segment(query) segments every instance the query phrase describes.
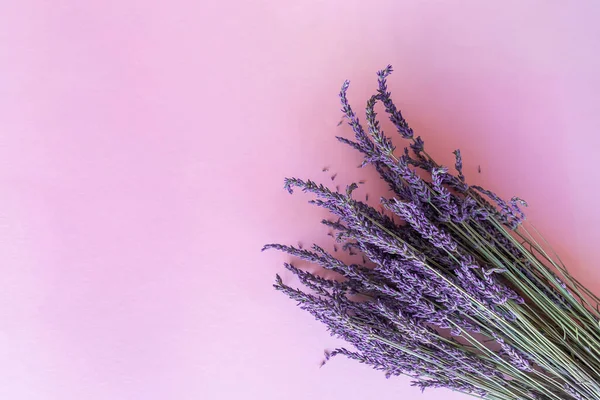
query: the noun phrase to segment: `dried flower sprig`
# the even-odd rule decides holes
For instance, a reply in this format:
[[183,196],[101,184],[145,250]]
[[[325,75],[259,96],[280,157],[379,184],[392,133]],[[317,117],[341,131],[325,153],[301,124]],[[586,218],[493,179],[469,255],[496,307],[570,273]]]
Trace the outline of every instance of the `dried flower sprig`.
[[[327,326],[331,334],[344,339],[353,349],[340,348],[326,355],[326,361],[340,354],[384,372],[387,377],[402,375],[411,376],[414,385],[422,389],[442,387],[489,399],[507,400],[512,399],[546,400],[581,399],[600,400],[600,299],[568,273],[567,269],[532,225],[528,224],[520,207],[527,203],[516,197],[507,202],[488,189],[466,184],[460,150],[454,150],[456,177],[445,167],[436,163],[426,151],[424,141],[414,133],[391,98],[386,82],[393,69],[389,66],[378,72],[378,91],[366,103],[366,131],[348,102],[349,81],[344,82],[339,95],[343,114],[354,134],[354,140],[338,137],[339,141],[359,151],[365,157],[362,166],[372,165],[395,196],[380,199],[381,211],[352,197],[357,184],[349,185],[344,193],[309,180],[287,178],[284,186],[291,193],[297,188],[316,196],[312,203],[329,211],[337,217],[337,221],[322,220],[345,251],[361,255],[362,265],[347,264],[315,244],[311,250],[278,244],[267,244],[263,250],[276,249],[340,274],[340,279],[326,279],[285,262],[285,266],[309,291],[291,288],[278,275],[274,286]],[[398,157],[392,141],[382,130],[375,109],[378,102],[382,104],[398,134],[410,143]]]

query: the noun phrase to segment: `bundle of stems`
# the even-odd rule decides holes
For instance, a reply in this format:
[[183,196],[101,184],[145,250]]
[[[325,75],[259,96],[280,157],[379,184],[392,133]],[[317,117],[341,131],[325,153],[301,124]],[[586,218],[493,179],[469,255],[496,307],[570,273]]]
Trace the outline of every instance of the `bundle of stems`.
[[[330,211],[338,219],[321,221],[336,232],[335,237],[346,251],[362,254],[366,264],[347,264],[315,244],[310,250],[281,244],[268,244],[263,248],[280,250],[339,274],[339,279],[328,279],[286,263],[285,267],[296,275],[306,288],[302,290],[290,287],[277,275],[274,287],[296,301],[300,307],[325,324],[332,334],[346,340],[351,347],[337,349],[327,354],[327,359],[341,354],[385,372],[386,376],[408,375],[420,389],[444,387],[479,397],[502,400],[515,399],[600,399],[600,299],[573,277],[549,245],[525,218],[520,206],[527,205],[520,199],[503,200],[492,192],[481,187],[468,185],[463,175],[460,151],[456,150],[455,175],[428,156],[421,138],[417,138],[391,99],[386,83],[392,66],[378,72],[378,90],[366,103],[366,131],[347,101],[348,81],[344,82],[340,94],[343,113],[355,136],[354,140],[338,137],[340,141],[363,153],[365,165],[373,166],[392,191],[392,197],[380,199],[382,210],[377,209],[353,197],[357,184],[349,185],[344,192],[335,191],[309,180],[287,178],[284,187],[291,193],[295,187],[317,195],[311,202]],[[381,102],[398,134],[409,143],[400,156],[391,140],[384,134],[376,117],[375,106]]]

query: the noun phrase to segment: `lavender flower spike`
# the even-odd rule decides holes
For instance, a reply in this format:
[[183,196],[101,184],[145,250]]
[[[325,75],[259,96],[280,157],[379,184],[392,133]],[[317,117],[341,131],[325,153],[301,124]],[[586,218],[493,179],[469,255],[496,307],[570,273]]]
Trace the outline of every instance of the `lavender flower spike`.
[[459,175],[458,174],[459,179],[463,182],[465,181],[465,178],[462,171],[463,170],[463,166],[461,154],[460,149],[455,149],[454,154],[456,158],[455,167]]
[[412,139],[413,135],[413,130],[408,125],[406,121],[391,99],[391,94],[387,89],[387,78],[393,71],[392,66],[388,65],[385,69],[378,72],[378,96],[384,105],[385,107],[385,111],[390,115],[390,119],[401,136],[406,139]]
[[342,106],[341,110],[345,116],[348,120],[348,124],[352,127],[359,145],[363,148],[365,152],[369,153],[373,152],[375,147],[370,139],[369,139],[360,123],[358,118],[352,109],[348,101],[346,94],[350,83],[347,79],[342,86],[341,90],[339,95]]
[[373,138],[374,141],[384,154],[392,155],[395,149],[390,139],[384,135],[383,131],[381,130],[379,122],[376,119],[377,114],[375,113],[374,108],[377,101],[377,96],[373,95],[367,103],[366,111],[366,115],[369,132]]
[[429,240],[435,247],[445,249],[451,252],[455,252],[458,248],[457,243],[453,240],[451,236],[431,223],[419,207],[419,206],[413,203],[401,202],[396,199],[388,200],[382,199],[382,204],[391,211],[402,217],[404,219],[425,238]]
[[502,353],[506,355],[513,366],[519,369],[528,372],[534,371],[533,370],[530,363],[525,356],[511,346],[506,343],[499,335],[494,335],[494,338],[501,347]]

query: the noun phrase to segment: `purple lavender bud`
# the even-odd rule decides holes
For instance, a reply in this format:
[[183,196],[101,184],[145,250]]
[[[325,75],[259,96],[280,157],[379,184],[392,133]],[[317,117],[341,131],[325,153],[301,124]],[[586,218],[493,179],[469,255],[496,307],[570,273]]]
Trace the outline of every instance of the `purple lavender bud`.
[[377,101],[378,96],[372,96],[367,103],[366,112],[366,116],[369,132],[373,139],[375,143],[383,153],[392,155],[395,149],[395,148],[389,138],[385,136],[385,135],[381,129],[379,123],[376,119],[377,114],[375,113],[374,108]]
[[523,206],[527,207],[529,205],[525,201],[517,197],[512,197],[510,201],[511,206],[517,216],[516,217],[517,220],[521,221],[525,220],[525,215],[523,211],[521,210],[519,206]]
[[455,169],[457,170],[459,179],[463,182],[465,181],[465,178],[462,171],[463,169],[463,165],[462,160],[461,153],[459,149],[457,149],[453,152],[454,154],[456,159],[455,164]]
[[370,139],[369,139],[360,123],[358,118],[352,109],[348,102],[347,96],[346,94],[350,83],[347,79],[343,84],[339,96],[341,101],[342,107],[341,111],[342,111],[348,120],[348,123],[352,128],[355,134],[358,143],[366,152],[371,153],[374,151],[374,145]]
[[344,282],[340,282],[323,278],[309,272],[301,270],[288,263],[284,263],[284,267],[296,275],[303,284],[317,293],[323,295],[329,295],[329,292],[333,290],[343,292],[348,290],[351,288],[351,284]]
[[278,244],[268,244],[263,247],[262,251],[273,249],[281,251],[318,265],[324,268],[343,274],[346,265],[333,257],[329,256],[330,255],[317,245],[313,245],[313,251],[309,251],[304,249],[298,249],[293,246],[289,246]]
[[411,149],[417,154],[420,154],[424,149],[424,142],[421,138],[420,136],[419,136],[415,138],[413,143],[410,144]]
[[571,395],[574,399],[579,400],[584,400],[583,396],[577,390],[567,383],[565,383],[564,386],[565,391]]
[[427,388],[446,388],[451,390],[458,391],[482,397],[486,396],[488,392],[482,389],[476,387],[459,379],[455,378],[455,379],[442,380],[438,380],[432,379],[412,381],[410,385],[420,388],[422,392]]
[[448,171],[446,167],[441,167],[432,169],[432,186],[435,193],[432,197],[432,201],[438,208],[440,212],[438,219],[445,222],[450,221],[462,221],[465,217],[459,213],[459,210],[456,204],[453,200],[453,197],[449,190],[443,186],[444,178]]
[[556,276],[554,276],[554,278],[557,282],[563,289],[568,290],[568,288],[566,284]]
[[445,232],[431,223],[424,214],[418,205],[413,203],[401,202],[395,199],[390,200],[382,200],[382,204],[388,209],[401,217],[406,221],[425,238],[427,239],[436,247],[444,249],[450,252],[454,252],[458,249],[456,242]]
[[358,143],[345,138],[344,137],[336,136],[336,139],[341,142],[348,145],[353,148],[366,155],[370,154],[367,149],[366,149]]
[[464,222],[471,218],[479,222],[487,220],[489,213],[485,208],[479,207],[476,201],[471,197],[466,197],[462,200],[459,218],[455,219],[454,222]]
[[413,136],[413,130],[408,125],[404,118],[391,99],[391,93],[387,91],[387,78],[393,71],[392,66],[388,65],[385,69],[378,72],[378,96],[384,105],[386,113],[390,115],[390,120],[394,125],[401,136],[406,139],[411,139]]
[[430,198],[430,192],[428,187],[424,181],[408,166],[408,158],[405,156],[401,156],[397,162],[388,159],[382,160],[388,168],[400,178],[406,182],[406,184],[416,198],[423,203],[429,202]]
[[284,183],[284,187],[291,195],[293,192],[293,187],[300,187],[303,192],[308,192],[313,193],[320,197],[332,199],[333,200],[342,201],[346,200],[344,196],[338,193],[332,191],[328,188],[321,184],[317,184],[310,180],[303,181],[303,180],[296,178],[285,178]]
[[510,204],[507,203],[494,193],[479,186],[472,186],[473,188],[486,195],[498,205],[501,211],[502,212],[493,214],[498,217],[500,222],[508,226],[512,229],[516,229],[526,217],[517,204],[526,205],[524,201],[516,197],[512,197]]
[[500,345],[502,354],[506,355],[511,364],[515,367],[525,372],[529,372],[533,371],[531,364],[527,358],[520,352],[508,344],[498,335],[494,334],[493,336],[497,343]]

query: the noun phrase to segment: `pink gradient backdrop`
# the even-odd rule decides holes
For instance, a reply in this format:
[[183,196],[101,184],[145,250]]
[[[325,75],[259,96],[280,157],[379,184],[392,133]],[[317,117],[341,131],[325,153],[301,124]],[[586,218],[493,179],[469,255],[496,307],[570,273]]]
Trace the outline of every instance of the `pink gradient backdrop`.
[[[260,1],[175,0],[7,1],[0,2],[0,399],[261,399],[439,399],[440,392],[419,393],[403,379],[385,380],[381,374],[341,358],[319,370],[323,349],[337,345],[324,329],[270,287],[285,256],[258,251],[265,242],[322,241],[325,233],[318,225],[321,213],[307,205],[303,196],[290,197],[280,188],[286,174],[327,180],[320,167],[329,164],[341,183],[373,174],[355,169],[359,156],[335,143],[334,134],[350,135],[346,127],[336,127],[340,117],[336,94],[344,78],[352,78],[350,97],[358,111],[375,87],[375,71],[391,62],[397,69],[389,85],[406,116],[436,157],[449,164],[454,147],[463,149],[468,177],[508,197],[516,193],[530,202],[529,215],[581,277],[598,290],[600,278],[598,263],[600,111],[600,58],[598,48],[600,6],[584,1],[375,1],[353,0]],[[443,392],[446,399],[463,397]]]

